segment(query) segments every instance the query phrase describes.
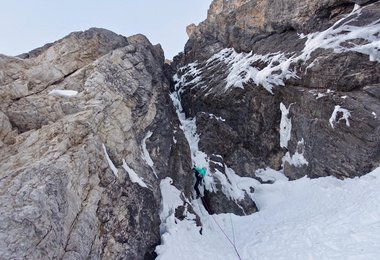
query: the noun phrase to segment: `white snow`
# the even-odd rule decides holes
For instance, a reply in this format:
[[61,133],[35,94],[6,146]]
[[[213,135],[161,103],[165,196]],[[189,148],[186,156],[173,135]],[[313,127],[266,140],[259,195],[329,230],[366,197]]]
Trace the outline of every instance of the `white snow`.
[[374,112],[372,112],[372,114],[376,120],[377,117],[377,114]]
[[[185,66],[179,69],[179,70],[184,72],[180,79],[176,73],[173,78],[177,83],[177,85],[181,84],[183,87],[187,87],[186,86],[199,83],[202,79],[200,75],[201,73],[201,71],[197,68],[198,64],[197,62],[193,62],[193,63],[188,64]],[[187,81],[187,77],[189,77],[190,75],[193,79],[191,81]]]
[[[225,166],[225,171],[226,175],[222,174],[220,171],[216,170],[212,175],[217,178],[219,183],[221,184],[221,190],[226,196],[232,200],[236,201],[244,199],[245,193],[246,192],[250,193],[250,188],[257,184],[257,180],[250,178],[241,177],[236,174],[234,170]],[[218,190],[216,187],[214,182],[208,182],[205,186],[207,190],[214,191]]]
[[102,144],[103,149],[105,154],[106,159],[113,173],[117,178],[118,176],[118,171],[117,169],[110,158],[107,152],[106,148],[104,144]]
[[[341,120],[345,120],[348,127],[350,126],[349,120],[348,120],[351,116],[350,112],[346,109],[340,107],[340,105],[336,105],[332,114],[329,120],[331,127],[334,128],[334,122],[340,121]],[[341,118],[336,118],[338,117],[338,113],[340,113],[342,114]]]
[[287,181],[288,179],[287,177],[280,172],[278,171],[276,171],[270,168],[265,168],[267,169],[261,169],[257,170],[255,174],[256,176],[261,178],[264,181],[276,181],[282,180]]
[[163,236],[163,244],[157,247],[158,259],[163,260],[196,260],[239,259],[231,245],[218,227],[217,222],[235,244],[242,259],[246,260],[257,259],[275,260],[280,259],[349,259],[378,260],[380,251],[380,167],[371,173],[360,178],[341,180],[331,177],[315,179],[304,178],[293,181],[288,181],[278,173],[274,174],[272,169],[269,173],[261,172],[277,179],[274,184],[256,184],[254,196],[260,211],[250,216],[238,216],[230,214],[209,215],[203,211],[202,219],[203,225],[203,234],[201,235],[194,222],[187,220],[174,222]]
[[57,96],[68,97],[76,96],[78,93],[78,91],[72,90],[64,90],[54,89],[49,92],[49,95]]
[[122,165],[124,169],[125,169],[128,174],[130,179],[133,183],[137,183],[139,185],[144,188],[148,188],[148,187],[144,182],[137,174],[133,169],[129,167],[125,160],[123,158],[123,165]]
[[[204,152],[200,151],[198,147],[199,140],[199,136],[196,132],[196,118],[187,118],[183,110],[180,100],[179,94],[182,90],[177,88],[181,85],[178,82],[175,87],[176,87],[176,91],[171,93],[170,97],[176,109],[176,112],[180,122],[180,128],[183,132],[186,138],[190,148],[191,154],[192,165],[196,165],[198,167],[202,168],[206,168],[206,171],[209,172],[209,164],[207,156]],[[205,186],[212,190],[216,190],[210,187],[214,187],[214,182],[213,177],[206,174],[203,179]],[[200,187],[201,194],[203,194],[203,187]],[[190,171],[189,175],[192,176],[192,174]]]
[[[190,147],[192,163],[193,165],[197,165],[197,167],[204,168],[208,169],[207,155],[199,150],[198,148],[199,136],[196,132],[196,118],[186,118],[186,117],[180,102],[179,93],[177,93],[182,91],[180,89],[176,92],[171,92],[170,96],[176,109],[176,112],[181,124],[180,127],[183,131],[188,142]],[[179,83],[176,85],[179,86]],[[206,177],[207,179],[207,174]]]
[[209,116],[211,118],[215,119],[219,121],[225,122],[226,120],[224,118],[216,116],[216,115],[210,113]]
[[289,110],[292,104],[290,104],[288,108],[281,102],[280,105],[281,114],[280,129],[280,146],[286,148],[291,137],[291,129],[292,127],[291,118],[289,118]]
[[[198,146],[199,140],[199,136],[196,131],[196,118],[186,118],[186,117],[181,104],[179,94],[183,90],[178,87],[186,87],[177,82],[175,89],[176,91],[170,94],[170,96],[176,109],[177,114],[180,122],[180,128],[184,133],[190,148],[191,154],[192,164],[202,168],[206,168],[208,174],[204,178],[204,186],[207,190],[215,192],[218,190],[214,179],[215,177],[222,185],[221,191],[228,197],[234,200],[239,200],[243,198],[245,194],[244,190],[249,192],[249,186],[252,181],[257,182],[256,180],[252,179],[249,180],[239,177],[231,168],[225,167],[226,176],[217,170],[212,175],[210,174],[209,161],[207,154],[199,150]],[[202,195],[203,193],[203,185],[199,188]],[[188,174],[192,176],[192,172]],[[211,113],[210,116],[214,116]]]
[[[251,81],[257,85],[261,85],[273,95],[272,88],[275,86],[284,86],[284,79],[288,79],[296,76],[295,72],[291,71],[289,67],[292,60],[286,57],[286,55],[282,53],[273,53],[265,55],[260,55],[251,53],[237,53],[233,48],[227,48],[212,56],[206,63],[210,64],[217,60],[221,61],[229,66],[229,73],[226,79],[227,83],[225,88],[225,92],[232,87],[243,88],[243,85]],[[251,65],[254,63],[266,64],[262,69]]]
[[[297,167],[301,167],[303,165],[308,165],[308,162],[304,156],[304,140],[302,137],[301,141],[298,141],[296,150],[294,154],[290,156],[290,152],[287,152],[283,158],[282,161],[284,166],[285,161],[292,165]],[[299,150],[302,150],[302,152],[299,152]]]
[[319,99],[326,96],[328,95],[325,93],[318,93],[316,99]]
[[[161,204],[160,221],[161,219],[161,233],[165,232],[166,230],[165,224],[171,227],[175,224],[172,221],[176,220],[174,218],[175,209],[179,206],[183,205],[183,201],[180,197],[182,192],[172,185],[173,182],[171,178],[167,177],[165,179],[161,180],[160,187],[162,199]],[[168,221],[167,221],[170,216],[172,216],[172,218]]]
[[[305,35],[300,35],[300,38],[307,38],[304,48],[298,55],[293,53],[270,53],[265,55],[261,55],[252,53],[238,53],[232,48],[227,48],[212,56],[206,63],[207,67],[217,66],[219,62],[224,62],[228,68],[228,74],[226,80],[226,85],[224,91],[226,91],[233,87],[244,88],[244,84],[252,82],[263,87],[273,95],[273,87],[278,86],[285,86],[285,79],[298,78],[296,72],[292,70],[290,65],[300,62],[305,62],[312,58],[312,53],[318,49],[330,49],[337,53],[347,52],[352,51],[361,53],[369,56],[369,60],[380,62],[380,36],[379,31],[380,23],[380,19],[368,24],[364,24],[360,26],[349,25],[361,15],[361,7],[355,6],[354,10],[326,30]],[[178,80],[184,86],[191,84],[196,84],[201,82],[201,70],[197,68],[198,63],[193,63],[181,69],[187,72]],[[318,62],[318,58],[311,61],[306,70],[312,67]],[[192,81],[186,82],[186,76],[192,75]],[[357,39],[360,39],[362,43],[358,43]],[[317,97],[323,97],[323,95]]]
[[303,153],[300,153],[297,151],[292,155],[291,156],[289,152],[287,152],[283,158],[283,162],[288,162],[288,163],[297,167],[299,167],[303,165],[308,165],[308,161],[306,159],[303,155]]
[[150,138],[151,137],[153,133],[150,131],[148,131],[148,132],[144,138],[143,137],[142,144],[142,148],[143,152],[142,157],[144,161],[149,165],[152,170],[156,178],[158,178],[156,171],[154,167],[154,163],[150,156],[150,155],[146,147],[146,140]]
[[[349,25],[361,15],[361,8],[355,8],[350,14],[338,21],[332,26],[326,30],[321,32],[318,32],[307,35],[307,39],[302,55],[297,58],[304,60],[308,60],[313,52],[318,48],[331,49],[338,53],[350,51],[354,51],[368,55],[370,60],[380,62],[380,47],[379,23],[380,19],[366,25],[360,26]],[[358,45],[352,41],[356,39],[363,39],[366,44]],[[347,43],[344,45],[341,43]]]
[[[335,91],[328,89],[327,88],[326,92],[317,93],[316,98],[317,100],[324,97],[329,96],[329,94],[335,93],[333,92]],[[314,91],[313,91],[314,93],[316,92]]]

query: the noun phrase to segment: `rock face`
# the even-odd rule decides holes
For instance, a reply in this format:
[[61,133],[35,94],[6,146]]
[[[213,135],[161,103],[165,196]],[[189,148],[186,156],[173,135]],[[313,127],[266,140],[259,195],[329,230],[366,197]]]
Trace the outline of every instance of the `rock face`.
[[[193,194],[192,163],[199,163],[208,168],[203,202],[210,213],[232,212],[241,215],[257,212],[252,182],[263,181],[255,174],[262,168],[282,169],[289,178],[332,176],[340,178],[359,176],[369,172],[380,164],[380,71],[379,34],[380,2],[352,0],[297,1],[293,0],[216,0],[211,4],[207,19],[198,26],[192,25],[187,28],[189,39],[184,53],[177,56],[171,65],[165,63],[163,51],[159,45],[154,46],[142,35],[124,37],[103,29],[93,28],[87,31],[73,33],[62,39],[17,57],[0,56],[0,259],[155,259],[154,250],[167,223],[187,219],[201,225],[201,216],[192,202]],[[257,179],[241,178],[242,182],[236,184],[237,175]]]
[[[0,64],[1,128],[0,157],[1,173],[0,220],[1,226],[0,259],[53,259],[146,259],[153,258],[155,246],[160,243],[159,220],[160,203],[159,180],[163,177],[190,171],[190,164],[174,163],[168,159],[173,152],[186,154],[186,146],[177,146],[173,143],[172,130],[178,127],[173,108],[168,105],[169,81],[163,73],[164,57],[160,46],[152,46],[144,36],[139,35],[126,38],[105,30],[96,28],[83,32],[73,33],[60,41],[19,58],[1,56]],[[144,148],[155,162],[154,168],[150,167],[144,159]],[[147,186],[139,185],[128,171],[137,174]],[[182,186],[192,186],[190,180]],[[178,133],[177,140],[185,138]]]
[[275,1],[240,0],[232,1],[214,0],[211,6],[206,20],[193,29],[183,54],[176,58],[174,64],[178,69],[179,87],[184,109],[189,117],[195,117],[200,134],[200,149],[209,155],[216,154],[221,155],[223,163],[234,169],[238,175],[254,177],[256,169],[268,167],[276,169],[284,168],[284,174],[293,179],[305,176],[316,177],[333,175],[339,178],[359,176],[369,172],[380,164],[380,122],[378,116],[380,112],[380,102],[377,94],[380,80],[380,55],[375,46],[379,41],[380,2],[376,1]]

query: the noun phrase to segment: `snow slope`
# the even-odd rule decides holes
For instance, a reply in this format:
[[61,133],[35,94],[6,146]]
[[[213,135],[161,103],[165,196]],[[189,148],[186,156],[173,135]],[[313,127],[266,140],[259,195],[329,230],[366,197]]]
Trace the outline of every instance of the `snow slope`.
[[216,221],[233,242],[234,239],[239,253],[242,259],[379,259],[380,249],[380,167],[369,174],[360,178],[348,179],[343,181],[330,177],[315,179],[304,178],[290,182],[279,172],[268,170],[260,173],[270,179],[276,179],[275,184],[258,184],[255,188],[256,203],[261,211],[252,215],[242,217],[231,214],[209,215],[203,210],[203,236],[199,232],[199,228],[191,221],[178,221],[162,236],[163,244],[156,249],[159,259],[173,260],[178,259],[239,259],[233,248],[216,224]]

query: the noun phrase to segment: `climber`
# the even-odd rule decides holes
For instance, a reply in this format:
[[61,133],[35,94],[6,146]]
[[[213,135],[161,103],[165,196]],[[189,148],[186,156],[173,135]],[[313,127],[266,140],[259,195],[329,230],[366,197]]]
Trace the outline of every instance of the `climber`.
[[200,185],[202,180],[206,173],[206,169],[204,168],[199,168],[194,165],[192,169],[194,173],[196,178],[196,182],[195,183],[194,188],[196,192],[196,198],[199,198],[200,196],[199,185]]

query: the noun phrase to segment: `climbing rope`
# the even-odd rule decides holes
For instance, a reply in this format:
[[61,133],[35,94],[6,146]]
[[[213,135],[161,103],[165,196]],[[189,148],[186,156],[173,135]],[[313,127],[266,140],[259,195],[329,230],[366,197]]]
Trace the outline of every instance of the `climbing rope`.
[[[235,235],[233,230],[234,242],[232,241],[223,229],[219,224],[213,215],[210,215],[216,224],[227,239],[229,242],[233,247],[239,259],[241,260],[241,257],[237,249],[235,242]],[[203,204],[208,212],[212,212],[211,211],[209,207],[203,197],[201,197]],[[232,219],[231,222],[232,224]]]
[[229,214],[231,226],[232,227],[233,241],[236,246],[235,233],[234,228],[232,220],[231,214]]

